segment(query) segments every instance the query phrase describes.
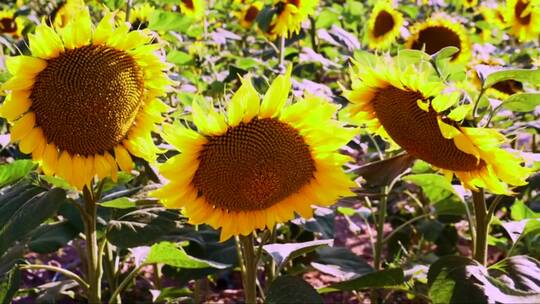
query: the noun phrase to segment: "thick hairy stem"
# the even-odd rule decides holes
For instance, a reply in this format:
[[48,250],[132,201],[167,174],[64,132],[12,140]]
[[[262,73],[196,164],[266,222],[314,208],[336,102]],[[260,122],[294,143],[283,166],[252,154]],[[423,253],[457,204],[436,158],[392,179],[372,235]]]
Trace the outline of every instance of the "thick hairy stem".
[[473,191],[473,203],[475,215],[476,231],[476,239],[474,243],[475,245],[473,249],[473,256],[476,261],[485,266],[487,263],[488,235],[491,218],[492,213],[488,213],[485,200],[483,188],[478,191]]
[[83,215],[86,241],[87,271],[87,280],[89,284],[88,295],[87,295],[89,303],[101,303],[101,267],[96,229],[97,215],[96,213],[97,209],[95,197],[86,186],[83,190],[83,194],[85,202],[84,209],[85,214]]
[[257,268],[257,264],[255,252],[253,235],[251,234],[247,236],[239,236],[240,244],[242,250],[244,262],[245,270],[243,274],[244,280],[244,284],[245,302],[248,304],[256,304],[257,295],[256,292]]
[[279,49],[279,64],[280,68],[283,67],[284,67],[285,47],[285,36],[280,36],[279,38],[280,42]]

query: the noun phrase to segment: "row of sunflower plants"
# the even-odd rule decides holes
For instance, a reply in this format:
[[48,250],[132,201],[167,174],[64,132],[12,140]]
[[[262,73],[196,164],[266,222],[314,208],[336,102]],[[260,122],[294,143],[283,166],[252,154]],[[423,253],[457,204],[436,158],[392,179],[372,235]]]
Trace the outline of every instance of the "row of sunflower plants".
[[0,303],[149,303],[540,303],[540,182],[538,153],[540,5],[536,0],[483,1],[479,0],[418,1],[234,0],[88,0],[10,0],[0,4],[1,83],[0,190]]

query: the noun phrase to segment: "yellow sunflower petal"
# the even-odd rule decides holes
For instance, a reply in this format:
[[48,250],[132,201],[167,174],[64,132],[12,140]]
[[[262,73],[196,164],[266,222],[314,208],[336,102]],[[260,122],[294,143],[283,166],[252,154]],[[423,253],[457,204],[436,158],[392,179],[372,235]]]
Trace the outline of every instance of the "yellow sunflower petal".
[[117,145],[114,149],[114,153],[115,155],[116,161],[121,170],[125,172],[130,172],[133,168],[133,162],[127,150],[121,145]]
[[56,147],[53,143],[49,143],[45,148],[43,155],[43,165],[42,165],[44,173],[47,175],[52,175],[56,172],[59,155]]
[[291,81],[292,65],[289,65],[285,74],[277,77],[272,83],[270,87],[263,98],[259,113],[259,117],[264,118],[275,117],[278,115],[285,104],[289,93],[291,88]]
[[11,127],[10,133],[11,141],[14,142],[24,137],[28,134],[29,134],[32,129],[35,125],[35,114],[31,112],[29,112],[22,117],[14,123],[12,129]]
[[30,91],[25,90],[21,91],[13,91],[6,99],[2,105],[0,109],[0,116],[5,117],[9,121],[13,121],[28,111],[32,103],[29,97],[30,95]]

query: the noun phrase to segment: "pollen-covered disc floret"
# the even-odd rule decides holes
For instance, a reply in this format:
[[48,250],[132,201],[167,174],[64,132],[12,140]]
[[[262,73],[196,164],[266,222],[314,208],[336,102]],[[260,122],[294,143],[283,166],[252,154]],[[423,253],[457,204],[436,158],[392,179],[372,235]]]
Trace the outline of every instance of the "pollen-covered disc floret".
[[460,123],[471,109],[470,105],[457,105],[461,95],[456,91],[448,92],[430,69],[426,68],[421,69],[415,66],[401,67],[397,59],[378,59],[374,65],[359,67],[352,72],[352,89],[345,94],[351,103],[348,107],[347,113],[351,119],[365,126],[369,131],[379,135],[404,149],[410,154],[431,164],[442,172],[450,179],[455,174],[467,188],[474,190],[485,188],[495,193],[510,194],[509,185],[523,185],[531,171],[521,165],[522,159],[500,147],[505,139],[496,129],[465,127]]
[[396,39],[400,32],[400,29],[403,24],[403,17],[401,13],[395,10],[389,2],[381,1],[375,5],[368,21],[368,27],[367,34],[368,44],[370,48],[383,50],[388,48]]
[[168,67],[156,53],[158,46],[147,44],[153,39],[148,31],[131,31],[128,23],[115,28],[113,15],[108,13],[93,30],[88,11],[85,7],[83,11],[72,14],[78,18],[67,20],[64,27],[55,29],[45,24],[38,25],[34,34],[29,35],[31,56],[8,57],[6,64],[13,77],[1,87],[9,93],[0,110],[0,114],[13,124],[10,131],[11,141],[20,141],[19,148],[24,153],[32,154],[32,158],[40,163],[45,174],[61,176],[79,190],[90,183],[96,175],[100,178],[111,177],[115,180],[118,168],[129,172],[133,165],[131,154],[153,162],[157,150],[150,134],[156,123],[161,122],[161,114],[167,107],[155,98],[164,94],[170,82],[163,71]]
[[60,56],[49,60],[47,67],[37,75],[30,96],[32,103],[30,110],[34,112],[36,117],[36,124],[42,128],[47,141],[57,143],[57,147],[68,152],[73,155],[84,155],[101,154],[112,149],[122,141],[133,122],[141,104],[144,91],[144,84],[142,70],[135,61],[127,52],[100,45],[89,45],[66,51]]
[[176,125],[164,125],[163,137],[181,152],[160,167],[161,174],[169,181],[164,187],[152,193],[168,207],[181,208],[193,224],[208,224],[215,228],[221,227],[221,240],[240,234],[246,235],[259,228],[272,228],[277,223],[292,219],[295,213],[307,218],[312,216],[311,204],[332,205],[338,197],[350,194],[350,188],[354,186],[341,169],[347,158],[336,151],[354,136],[355,130],[343,128],[342,124],[332,119],[337,107],[318,97],[308,96],[291,105],[286,105],[291,84],[289,68],[287,75],[276,77],[260,104],[260,99],[249,78],[243,78],[242,85],[232,98],[227,108],[226,117],[196,102],[193,106],[193,120],[199,131]]
[[471,44],[465,29],[461,24],[445,14],[437,14],[426,21],[414,24],[410,29],[411,35],[407,40],[405,46],[410,49],[423,50],[430,55],[434,54],[444,48],[450,46],[456,47],[460,50],[452,57],[451,62],[465,62],[471,57]]

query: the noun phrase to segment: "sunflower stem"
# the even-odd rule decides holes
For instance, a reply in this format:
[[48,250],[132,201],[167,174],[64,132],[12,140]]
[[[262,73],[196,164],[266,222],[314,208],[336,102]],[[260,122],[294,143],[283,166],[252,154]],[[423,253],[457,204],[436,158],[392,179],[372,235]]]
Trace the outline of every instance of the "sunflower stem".
[[310,36],[311,40],[312,48],[317,54],[318,52],[317,35],[316,22],[314,17],[310,16],[309,15],[310,25]]
[[257,297],[256,296],[256,289],[257,267],[257,263],[255,253],[253,234],[249,234],[248,236],[239,235],[239,239],[244,261],[245,271],[242,273],[244,284],[245,302],[248,304],[256,304]]
[[128,22],[129,22],[130,15],[131,11],[132,4],[132,0],[127,0],[126,3],[126,8],[125,21]]
[[147,266],[148,265],[143,263],[133,269],[124,279],[114,291],[112,295],[111,296],[109,303],[112,304],[117,304],[116,299],[120,298],[120,294],[125,288],[129,287],[137,275],[143,267]]
[[487,243],[489,228],[490,224],[493,213],[487,211],[484,193],[483,188],[478,191],[473,191],[473,201],[475,216],[476,228],[476,236],[475,245],[473,249],[473,256],[476,261],[485,266],[486,266],[487,262],[487,257],[488,241]]
[[374,263],[374,267],[376,270],[380,270],[382,265],[382,253],[384,242],[384,225],[386,216],[387,202],[387,187],[385,187],[384,190],[385,195],[382,195],[380,199],[377,217],[378,222],[377,225],[377,231],[375,247]]
[[284,70],[284,66],[285,48],[285,36],[280,36],[279,38],[280,42],[279,49],[279,67]]
[[[375,244],[374,255],[374,267],[377,271],[382,269],[382,254],[384,243],[384,225],[386,216],[387,204],[387,196],[389,187],[385,186],[383,190],[383,194],[380,199],[379,203],[379,207],[377,213],[377,220],[378,222],[376,226],[377,231]],[[371,292],[371,303],[380,303],[380,297],[379,290],[373,289]]]
[[86,241],[87,274],[87,279],[89,286],[87,295],[89,303],[101,303],[101,264],[99,260],[100,258],[100,250],[102,246],[98,246],[96,229],[97,213],[96,199],[93,193],[85,186],[83,190],[84,203],[84,213],[83,218]]

